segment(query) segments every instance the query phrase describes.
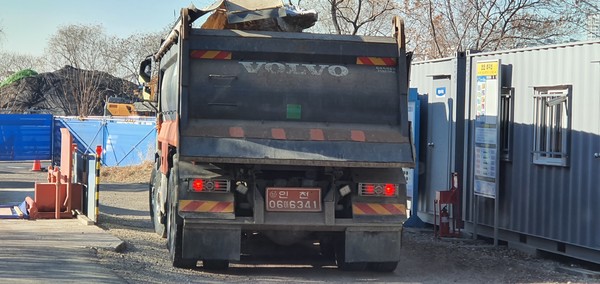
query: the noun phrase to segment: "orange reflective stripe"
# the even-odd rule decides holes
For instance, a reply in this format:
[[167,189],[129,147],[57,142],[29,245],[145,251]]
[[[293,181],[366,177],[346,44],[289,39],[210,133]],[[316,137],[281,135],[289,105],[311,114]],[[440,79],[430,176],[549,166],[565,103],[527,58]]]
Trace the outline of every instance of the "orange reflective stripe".
[[361,65],[386,66],[396,66],[396,60],[395,58],[385,57],[357,57],[357,59],[356,64]]
[[219,51],[193,50],[195,51],[191,51],[191,55],[190,53],[191,58],[198,59],[214,59],[229,60],[233,57],[231,52]]
[[272,129],[271,130],[271,134],[273,139],[284,140],[286,140],[286,133],[284,129],[280,128],[274,128]]
[[353,206],[353,214],[356,215],[406,215],[406,209],[405,205],[401,204],[393,204],[371,203],[354,203]]
[[184,212],[199,212],[220,213],[233,213],[234,209],[233,202],[206,201],[192,200],[180,200],[179,205],[180,210]]
[[353,141],[364,142],[366,141],[366,139],[364,131],[360,130],[351,130],[351,138]]

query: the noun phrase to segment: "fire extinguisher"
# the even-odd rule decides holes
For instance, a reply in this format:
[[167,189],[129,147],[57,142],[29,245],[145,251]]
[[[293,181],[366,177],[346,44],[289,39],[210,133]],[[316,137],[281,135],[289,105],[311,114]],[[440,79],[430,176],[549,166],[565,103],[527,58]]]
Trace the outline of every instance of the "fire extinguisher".
[[440,214],[440,236],[449,236],[450,234],[449,221],[449,214],[447,208],[447,206],[444,206],[441,211]]

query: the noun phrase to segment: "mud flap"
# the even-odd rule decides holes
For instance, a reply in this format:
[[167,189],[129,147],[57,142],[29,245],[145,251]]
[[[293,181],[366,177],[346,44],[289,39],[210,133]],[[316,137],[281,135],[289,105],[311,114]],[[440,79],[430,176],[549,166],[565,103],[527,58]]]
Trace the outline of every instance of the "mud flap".
[[231,228],[197,227],[195,226],[191,228],[184,225],[183,238],[183,258],[188,259],[229,260],[240,260],[241,235],[241,228]]
[[349,230],[345,232],[345,262],[395,262],[400,260],[401,236],[401,230],[395,231],[357,231]]

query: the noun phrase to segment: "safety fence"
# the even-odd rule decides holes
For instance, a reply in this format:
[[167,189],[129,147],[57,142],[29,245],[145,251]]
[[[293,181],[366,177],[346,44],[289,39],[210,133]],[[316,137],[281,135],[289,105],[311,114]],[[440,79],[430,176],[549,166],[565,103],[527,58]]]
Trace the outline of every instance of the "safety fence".
[[156,132],[155,121],[154,117],[136,117],[118,118],[96,117],[81,118],[77,117],[54,117],[50,115],[27,114],[23,115],[9,114],[0,114],[0,160],[5,161],[34,160],[52,160],[54,165],[60,161],[60,128],[67,128],[71,133],[79,151],[83,153],[94,153],[97,145],[102,146],[102,163],[106,166],[123,166],[139,164],[145,161],[151,161],[154,155]]
[[52,154],[52,138],[53,116],[45,114],[29,114],[25,115],[15,114],[0,114],[0,161],[38,160],[47,160],[51,158]]

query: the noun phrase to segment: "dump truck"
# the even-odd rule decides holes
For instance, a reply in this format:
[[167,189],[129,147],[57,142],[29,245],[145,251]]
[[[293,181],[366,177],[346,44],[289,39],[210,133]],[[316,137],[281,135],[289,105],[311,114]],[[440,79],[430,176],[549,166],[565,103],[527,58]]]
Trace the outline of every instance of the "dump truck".
[[[156,233],[167,238],[170,260],[175,267],[194,267],[201,261],[205,269],[225,269],[231,261],[239,261],[242,248],[257,234],[279,245],[292,245],[306,240],[320,245],[323,254],[330,255],[341,269],[387,271],[395,270],[400,259],[402,228],[406,215],[406,188],[402,167],[414,167],[414,153],[409,130],[407,99],[410,53],[406,52],[403,22],[395,17],[391,37],[374,37],[291,32],[205,29],[192,26],[192,22],[208,11],[190,7],[181,10],[181,17],[155,54],[141,64],[140,71],[149,65],[158,77],[155,96],[158,101],[156,155],[149,187],[150,212]],[[229,0],[229,4],[241,2],[257,3],[249,0]],[[230,17],[244,18],[238,13]]]

